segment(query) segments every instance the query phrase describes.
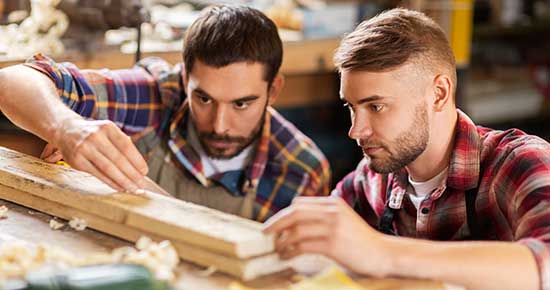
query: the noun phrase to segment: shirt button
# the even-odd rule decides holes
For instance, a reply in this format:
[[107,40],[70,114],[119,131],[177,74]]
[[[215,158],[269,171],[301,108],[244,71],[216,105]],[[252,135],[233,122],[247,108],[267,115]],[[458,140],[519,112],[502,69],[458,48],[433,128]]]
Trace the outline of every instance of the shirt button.
[[422,214],[428,214],[430,210],[428,209],[430,208],[422,208],[421,211]]

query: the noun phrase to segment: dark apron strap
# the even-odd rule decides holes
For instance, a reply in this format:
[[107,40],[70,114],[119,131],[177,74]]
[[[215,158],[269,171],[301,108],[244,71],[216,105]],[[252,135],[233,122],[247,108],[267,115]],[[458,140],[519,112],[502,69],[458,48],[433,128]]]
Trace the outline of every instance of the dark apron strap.
[[394,230],[393,227],[393,222],[397,213],[398,210],[396,209],[391,208],[387,203],[386,206],[382,215],[379,221],[378,226],[379,231],[385,234],[392,235],[396,235]]
[[476,211],[475,204],[478,189],[477,187],[466,191],[465,194],[465,198],[467,218],[467,222],[468,228],[470,232],[470,238],[471,240],[475,239],[479,239],[481,236],[481,230]]
[[397,213],[398,209],[394,209],[389,206],[389,202],[391,193],[391,190],[389,190],[389,183],[386,187],[386,203],[385,208],[380,219],[378,223],[378,230],[383,233],[385,234],[392,235],[396,235],[396,234],[393,228],[393,222]]
[[478,183],[476,187],[468,190],[465,193],[465,202],[467,218],[467,225],[470,232],[470,240],[480,239],[482,232],[482,228],[478,219],[477,213],[475,205],[476,199],[479,189],[483,175],[481,164],[480,165],[480,170],[478,179]]

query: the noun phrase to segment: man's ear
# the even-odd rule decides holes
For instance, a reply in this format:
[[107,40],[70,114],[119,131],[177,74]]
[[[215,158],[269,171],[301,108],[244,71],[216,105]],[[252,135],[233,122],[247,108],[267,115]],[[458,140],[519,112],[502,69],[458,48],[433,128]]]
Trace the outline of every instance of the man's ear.
[[432,100],[432,104],[435,111],[442,111],[446,105],[454,102],[453,97],[454,99],[453,92],[453,83],[449,76],[442,74],[438,74],[433,80],[433,91],[434,99]]
[[277,74],[273,80],[273,81],[270,88],[269,89],[268,101],[268,105],[273,105],[275,101],[284,87],[285,80],[283,75],[281,74]]

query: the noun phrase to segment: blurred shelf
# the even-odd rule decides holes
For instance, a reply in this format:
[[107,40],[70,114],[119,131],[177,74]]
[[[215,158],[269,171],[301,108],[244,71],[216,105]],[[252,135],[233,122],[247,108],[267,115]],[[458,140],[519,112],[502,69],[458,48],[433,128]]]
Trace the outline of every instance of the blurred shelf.
[[[288,75],[333,72],[334,66],[332,56],[340,41],[337,37],[336,38],[324,39],[293,41],[287,41],[283,42],[283,60],[281,68],[281,73]],[[53,57],[56,61],[65,61],[72,62],[81,68],[88,68],[92,69],[101,68],[108,68],[113,69],[128,68],[134,65],[135,55],[123,53],[116,47],[101,47],[103,48],[91,51],[72,50],[68,49],[64,55]],[[142,57],[157,56],[162,58],[173,64],[183,61],[182,60],[181,50],[172,51],[147,53],[142,53]],[[24,62],[24,59],[10,59],[0,56],[0,68]]]
[[484,92],[470,93],[467,99],[465,108],[472,119],[478,124],[489,124],[500,123],[537,117],[542,113],[542,109],[544,105],[544,97],[532,86],[527,85],[519,86],[502,86],[494,81],[486,81],[482,84],[469,83],[469,91],[476,90],[476,86],[482,86],[486,88],[500,88],[491,92],[486,90]]
[[[280,71],[286,76],[286,84],[280,96],[276,102],[275,107],[292,107],[324,104],[338,101],[338,79],[332,59],[333,54],[341,39],[331,38],[327,39],[292,41],[283,41],[283,59]],[[134,65],[135,56],[131,54],[124,54],[116,47],[107,47],[91,52],[85,52],[69,50],[62,56],[52,57],[59,62],[66,61],[74,63],[80,68],[95,69],[105,68],[116,69],[128,68]],[[164,59],[170,63],[174,64],[182,61],[181,50],[165,52],[143,53],[142,57],[156,56]],[[12,60],[0,58],[0,68],[22,63],[24,59]]]
[[474,40],[495,39],[495,38],[506,39],[515,39],[527,37],[537,37],[541,40],[546,40],[540,36],[550,34],[550,18],[545,19],[541,19],[531,23],[520,23],[509,26],[502,26],[491,24],[475,24],[473,32],[473,36]]

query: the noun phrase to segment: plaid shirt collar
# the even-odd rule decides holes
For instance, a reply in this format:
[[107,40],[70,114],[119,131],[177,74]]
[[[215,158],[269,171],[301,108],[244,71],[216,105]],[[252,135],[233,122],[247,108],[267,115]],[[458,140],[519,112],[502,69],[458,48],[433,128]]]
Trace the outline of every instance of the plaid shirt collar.
[[[203,166],[198,153],[193,148],[186,139],[187,131],[187,124],[189,117],[189,106],[187,100],[175,115],[169,127],[169,147],[176,157],[179,162],[204,186],[210,186],[212,181],[215,181],[222,185],[228,190],[236,195],[241,195],[251,190],[257,190],[260,179],[264,172],[267,163],[271,126],[271,112],[272,108],[268,106],[261,135],[255,149],[255,154],[250,164],[245,170],[237,172],[233,171],[217,174],[208,179],[203,172]],[[239,179],[243,171],[245,174],[244,182],[240,188],[231,186],[233,180]]]
[[450,162],[449,172],[447,180],[447,185],[453,188],[458,189],[463,191],[477,187],[479,182],[480,174],[481,147],[482,143],[476,126],[472,120],[465,114],[457,108],[458,118],[455,131],[455,138],[453,151]]

